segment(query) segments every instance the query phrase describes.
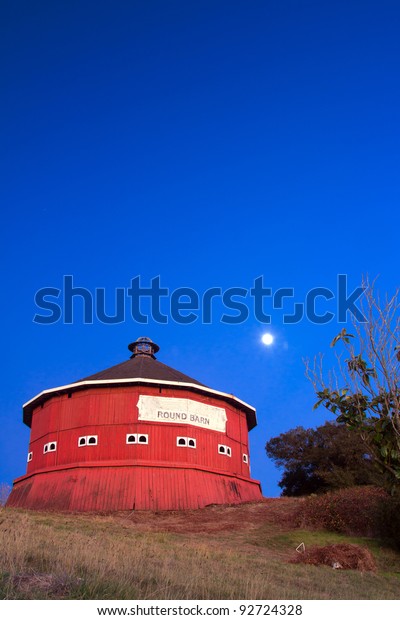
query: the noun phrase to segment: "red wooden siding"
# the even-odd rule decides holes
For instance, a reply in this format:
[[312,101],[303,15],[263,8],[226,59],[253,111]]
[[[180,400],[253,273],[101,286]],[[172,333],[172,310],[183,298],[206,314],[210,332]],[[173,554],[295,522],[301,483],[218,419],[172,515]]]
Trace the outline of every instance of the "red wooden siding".
[[104,467],[82,465],[81,467],[48,472],[21,479],[15,485],[7,505],[40,510],[92,511],[135,510],[169,510],[201,508],[210,504],[235,504],[247,501],[255,501],[261,498],[259,483],[225,474],[171,467],[138,466]]
[[[33,411],[29,451],[33,452],[33,458],[27,465],[27,475],[16,481],[8,505],[40,509],[84,510],[167,509],[195,508],[212,503],[238,503],[262,498],[259,483],[250,479],[249,464],[243,463],[243,454],[249,454],[247,419],[243,411],[219,399],[185,390],[135,385],[137,386],[92,387],[67,394],[55,395]],[[227,416],[226,433],[219,432],[186,424],[139,421],[137,403],[140,395],[146,395],[185,398],[224,408]],[[148,445],[126,444],[126,434],[141,433],[148,435]],[[196,439],[196,448],[178,447],[176,440],[179,435]],[[78,447],[79,436],[97,435],[98,445]],[[57,441],[57,451],[43,454],[43,445],[52,441]],[[218,443],[231,447],[231,457],[218,453]]]

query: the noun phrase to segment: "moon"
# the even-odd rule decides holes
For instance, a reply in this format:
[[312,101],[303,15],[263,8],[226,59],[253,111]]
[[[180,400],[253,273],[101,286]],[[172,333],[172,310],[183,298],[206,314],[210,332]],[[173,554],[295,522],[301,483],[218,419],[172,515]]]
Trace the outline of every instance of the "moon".
[[262,343],[268,346],[269,346],[273,343],[274,339],[273,335],[269,333],[264,333],[261,339]]

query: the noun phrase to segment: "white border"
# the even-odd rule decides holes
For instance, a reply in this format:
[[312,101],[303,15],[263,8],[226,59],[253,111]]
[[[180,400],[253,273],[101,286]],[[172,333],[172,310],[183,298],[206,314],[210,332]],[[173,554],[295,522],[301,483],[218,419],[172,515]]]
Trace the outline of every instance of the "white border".
[[[173,600],[140,600],[136,601],[118,600],[102,600],[0,600],[0,613],[5,620],[15,617],[40,618],[44,620],[70,620],[72,616],[76,618],[97,618],[99,614],[99,608],[107,608],[111,611],[104,616],[118,616],[118,611],[134,612],[137,617],[155,615],[157,610],[158,615],[167,618],[180,614],[192,618],[199,611],[204,617],[233,618],[249,618],[248,611],[254,614],[260,609],[260,619],[268,609],[277,606],[278,613],[287,614],[292,605],[296,613],[296,606],[300,604],[302,614],[290,616],[294,620],[318,620],[322,617],[326,620],[335,620],[339,617],[358,617],[364,620],[375,620],[380,617],[394,618],[399,612],[400,605],[398,600],[301,600],[295,599],[287,600],[283,599],[261,600]],[[245,610],[244,614],[238,612],[240,604]]]

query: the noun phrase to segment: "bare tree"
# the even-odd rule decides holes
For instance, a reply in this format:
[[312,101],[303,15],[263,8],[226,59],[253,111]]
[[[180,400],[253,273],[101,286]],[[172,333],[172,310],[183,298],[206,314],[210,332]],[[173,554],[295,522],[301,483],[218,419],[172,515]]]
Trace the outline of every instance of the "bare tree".
[[315,408],[322,405],[337,416],[337,420],[357,432],[367,445],[377,464],[386,475],[387,484],[394,495],[400,492],[400,292],[398,288],[393,296],[385,296],[382,300],[376,291],[375,282],[370,283],[367,277],[363,283],[365,290],[360,306],[366,319],[364,323],[357,322],[353,317],[351,333],[344,329],[334,339],[330,346],[341,345],[343,349],[342,353],[336,353],[336,366],[326,374],[323,365],[323,355],[316,358],[313,365],[306,361],[307,375],[313,384],[318,398]]

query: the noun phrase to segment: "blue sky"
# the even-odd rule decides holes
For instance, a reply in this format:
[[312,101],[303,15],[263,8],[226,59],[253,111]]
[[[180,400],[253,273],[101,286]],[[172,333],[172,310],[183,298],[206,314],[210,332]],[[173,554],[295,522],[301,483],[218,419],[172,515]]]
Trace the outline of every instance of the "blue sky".
[[210,287],[250,287],[260,274],[270,288],[293,287],[299,302],[312,287],[321,286],[335,290],[337,274],[348,274],[350,288],[359,285],[362,274],[379,275],[380,289],[392,291],[398,285],[400,38],[400,7],[398,1],[217,1],[39,1],[3,1],[0,11],[1,85],[1,128],[2,388],[1,392],[0,481],[8,482],[24,473],[29,431],[22,423],[21,404],[43,389],[65,384],[128,358],[127,344],[141,335],[148,335],[162,347],[157,358],[216,389],[233,393],[257,407],[259,425],[251,434],[252,476],[261,480],[265,495],[277,495],[279,474],[265,456],[264,445],[269,438],[297,425],[313,426],[329,418],[325,411],[312,412],[313,391],[304,375],[303,359],[324,350],[341,327],[336,320],[318,326],[305,319],[296,325],[284,325],[279,311],[272,314],[273,347],[261,346],[260,336],[267,329],[252,316],[241,325],[224,325],[217,316],[212,323],[138,325],[129,318],[120,325],[84,324],[78,303],[73,324],[35,325],[34,294],[43,287],[61,287],[64,274],[73,274],[76,286],[105,288],[111,314],[115,287],[127,287],[138,274],[146,286],[157,275],[167,288],[190,287],[201,293]]

